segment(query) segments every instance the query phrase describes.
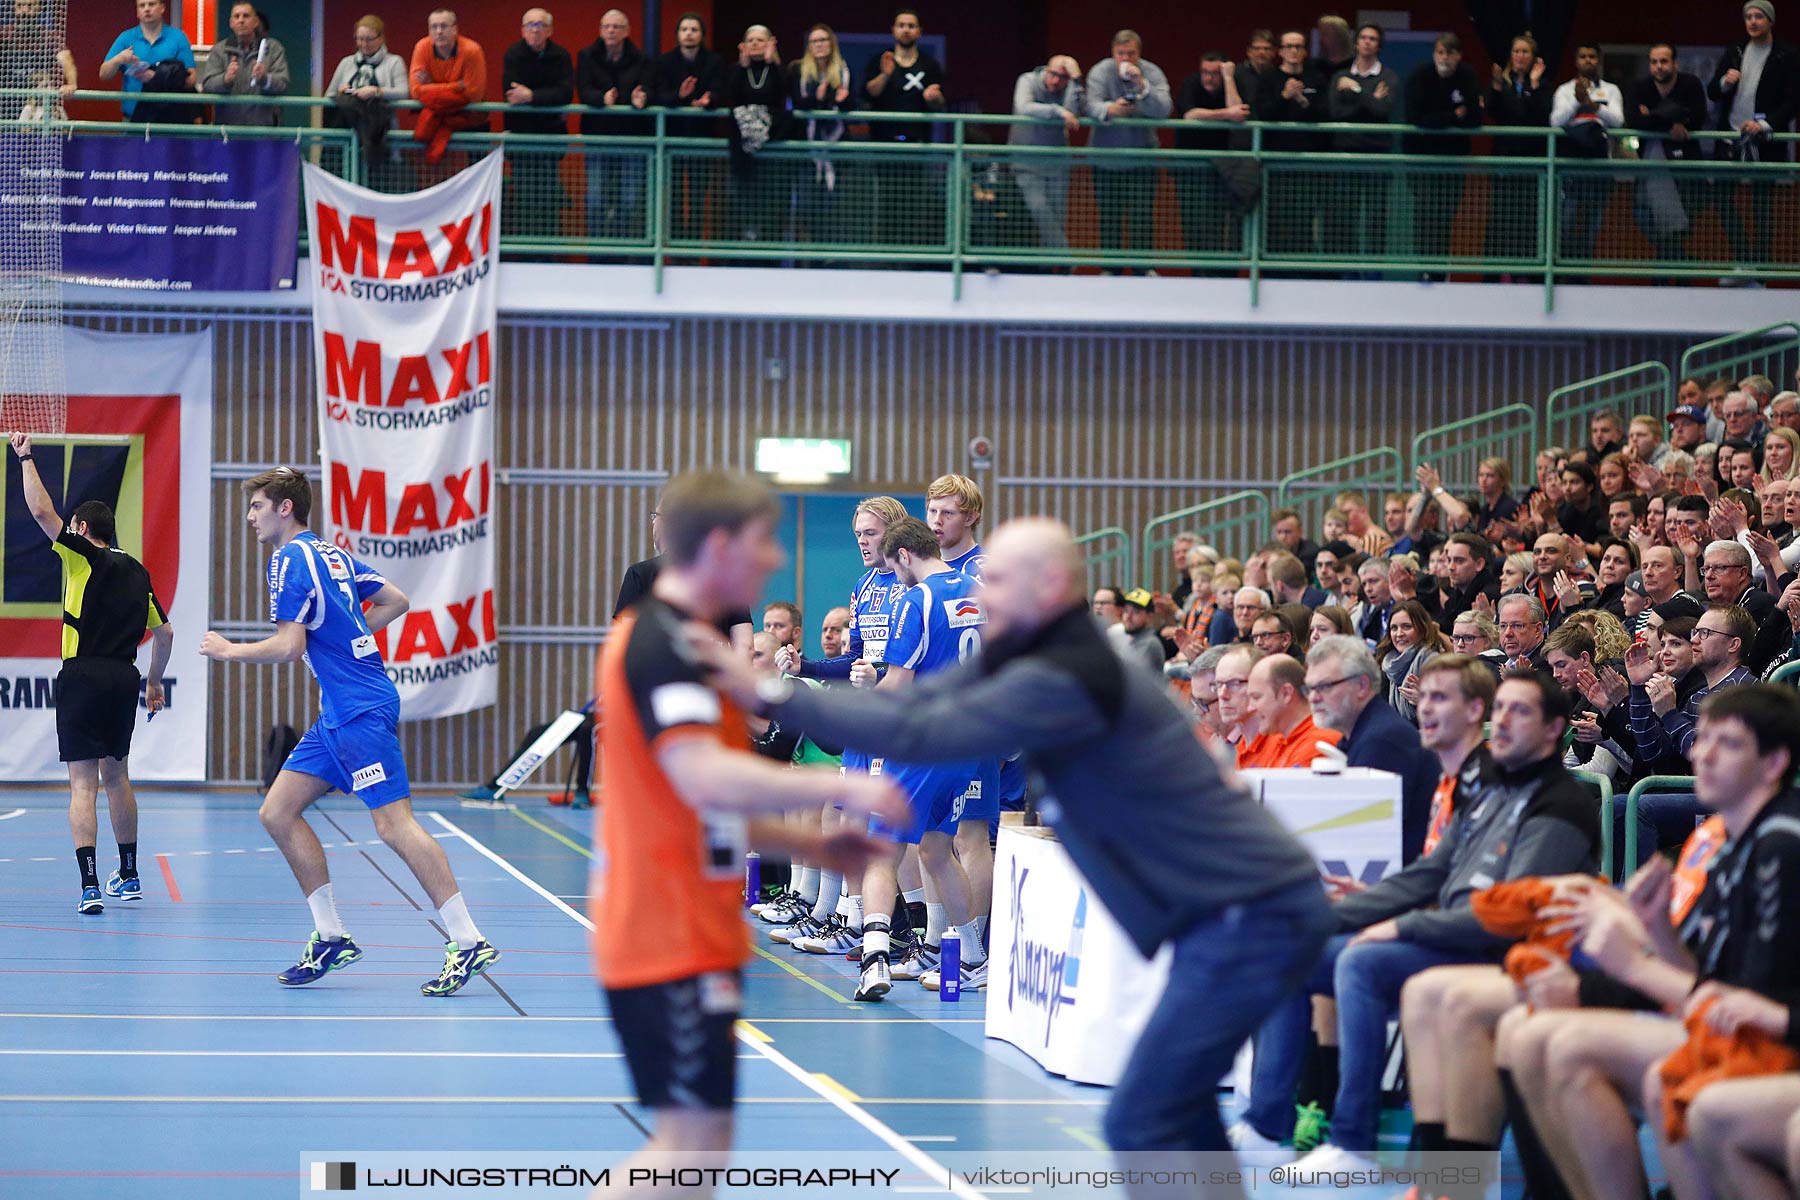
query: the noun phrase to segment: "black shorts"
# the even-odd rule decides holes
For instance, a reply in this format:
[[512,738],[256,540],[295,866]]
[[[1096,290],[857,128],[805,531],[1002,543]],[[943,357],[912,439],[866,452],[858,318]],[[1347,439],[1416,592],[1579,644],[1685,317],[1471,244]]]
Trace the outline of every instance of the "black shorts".
[[65,661],[56,681],[56,712],[60,762],[69,762],[128,757],[136,720],[141,679],[134,664],[116,659],[76,658]]
[[733,1029],[741,1008],[741,973],[735,970],[711,973],[643,987],[605,990],[641,1105],[651,1109],[730,1109],[734,1104],[737,1045]]

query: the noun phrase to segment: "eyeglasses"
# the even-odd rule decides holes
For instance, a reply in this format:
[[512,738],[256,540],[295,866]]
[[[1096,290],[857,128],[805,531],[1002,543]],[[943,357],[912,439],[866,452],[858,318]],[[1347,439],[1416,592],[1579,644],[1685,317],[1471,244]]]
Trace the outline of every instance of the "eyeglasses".
[[1690,637],[1693,641],[1703,643],[1708,636],[1730,637],[1735,636],[1724,631],[1698,626],[1691,631]]
[[1484,635],[1480,634],[1463,634],[1453,633],[1449,640],[1454,644],[1459,645],[1486,640]]
[[1277,639],[1285,635],[1285,631],[1278,631],[1272,631],[1254,632],[1251,636],[1252,642],[1259,643],[1269,639]]
[[1304,694],[1309,701],[1315,701],[1330,690],[1355,678],[1347,676],[1316,684],[1306,684],[1302,689]]
[[1222,693],[1242,690],[1248,687],[1248,679],[1240,680],[1217,680],[1215,684],[1215,692]]
[[527,30],[541,30],[550,28],[549,23],[542,21],[529,21],[523,23],[523,28]]
[[1529,629],[1536,628],[1536,623],[1510,622],[1512,623],[1502,622],[1497,627],[1503,632],[1521,632]]
[[1705,564],[1700,568],[1701,574],[1715,574],[1730,571],[1748,569],[1735,564]]

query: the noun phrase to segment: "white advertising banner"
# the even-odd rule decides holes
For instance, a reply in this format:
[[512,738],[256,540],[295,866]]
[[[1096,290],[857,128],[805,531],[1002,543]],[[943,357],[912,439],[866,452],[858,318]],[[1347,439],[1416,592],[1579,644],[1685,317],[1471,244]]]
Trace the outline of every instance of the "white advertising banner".
[[323,504],[313,526],[323,536],[384,575],[410,597],[411,611],[377,635],[387,672],[400,693],[403,720],[448,716],[491,705],[496,700],[498,671],[493,494],[494,401],[502,156],[498,152],[422,193],[392,195],[371,192],[305,164],[306,206],[313,281],[314,357],[324,475]]
[[[206,663],[196,650],[210,621],[213,334],[210,330],[189,334],[122,335],[69,328],[64,331],[67,374],[67,432],[82,439],[66,443],[44,434],[34,446],[33,458],[58,513],[66,520],[77,502],[104,500],[115,512],[118,547],[144,563],[176,636],[164,680],[167,707],[151,721],[141,702],[129,760],[131,776],[138,780],[203,781],[209,725]],[[67,781],[58,753],[53,685],[60,668],[63,621],[62,567],[48,540],[24,507],[21,465],[8,450],[0,511],[0,708],[0,781]],[[148,639],[136,656],[140,674],[149,667]]]
[[[1166,945],[1154,960],[1145,960],[1102,905],[1048,829],[1004,825],[1000,831],[995,855],[985,1033],[1022,1049],[1047,1070],[1077,1082],[1110,1085],[1117,1080],[1166,983],[1170,950]],[[1249,770],[1241,773],[1252,792],[1318,858],[1323,872],[1350,875],[1370,884],[1400,869],[1400,777],[1384,772],[1354,768],[1329,777],[1301,770]]]

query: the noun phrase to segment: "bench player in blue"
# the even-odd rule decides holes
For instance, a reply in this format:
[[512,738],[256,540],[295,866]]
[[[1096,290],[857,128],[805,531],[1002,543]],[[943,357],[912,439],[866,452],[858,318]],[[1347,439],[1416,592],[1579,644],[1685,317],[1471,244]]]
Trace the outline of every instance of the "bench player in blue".
[[325,855],[303,812],[332,789],[356,795],[367,805],[380,838],[401,858],[430,897],[450,938],[441,974],[420,987],[425,996],[448,996],[497,961],[500,953],[483,938],[470,917],[442,847],[419,824],[411,810],[409,781],[397,737],[399,697],[383,666],[374,633],[407,611],[406,595],[374,571],[310,531],[311,486],[300,472],[281,466],[246,481],[247,518],[259,541],[273,548],[267,576],[274,636],[255,643],[234,643],[209,630],[200,649],[210,659],[256,663],[307,662],[321,687],[321,715],[293,750],[264,799],[259,815],[305,893],[316,926],[301,961],[276,977],[286,986],[309,984],[361,958],[363,952],[349,937],[336,910]]
[[[997,785],[998,760],[985,758],[929,765],[885,760],[883,773],[908,795],[915,817],[906,828],[873,827],[875,832],[895,838],[893,853],[873,861],[865,871],[862,973],[854,999],[878,1000],[891,989],[891,911],[899,867],[907,846],[916,845],[921,869],[933,883],[948,922],[957,927],[964,946],[962,984],[977,989],[986,981],[985,954],[972,915],[970,881],[951,848],[966,806],[992,796]],[[881,552],[903,582],[909,584],[887,645],[887,669],[880,679],[872,662],[857,663],[851,674],[853,686],[903,690],[913,678],[948,670],[980,654],[984,616],[975,579],[952,569],[941,557],[937,538],[924,522],[909,517],[890,527],[882,537]],[[931,988],[937,979],[927,961],[931,929],[909,957],[919,970],[903,974]]]

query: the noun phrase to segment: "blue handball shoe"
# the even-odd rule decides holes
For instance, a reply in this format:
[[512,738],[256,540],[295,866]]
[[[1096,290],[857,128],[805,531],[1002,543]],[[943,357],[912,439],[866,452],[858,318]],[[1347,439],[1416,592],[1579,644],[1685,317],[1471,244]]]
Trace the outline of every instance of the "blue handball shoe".
[[97,887],[84,887],[78,905],[78,914],[89,915],[101,913],[104,908],[101,890]]
[[143,895],[140,879],[135,876],[128,879],[122,878],[119,872],[115,870],[109,877],[103,888],[105,897],[126,902],[141,901]]
[[315,930],[311,936],[305,953],[300,961],[277,976],[279,983],[290,986],[299,986],[316,982],[330,972],[347,966],[362,958],[363,952],[347,935],[336,939],[324,939]]

